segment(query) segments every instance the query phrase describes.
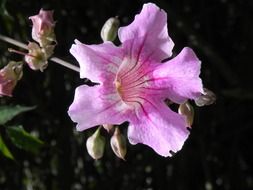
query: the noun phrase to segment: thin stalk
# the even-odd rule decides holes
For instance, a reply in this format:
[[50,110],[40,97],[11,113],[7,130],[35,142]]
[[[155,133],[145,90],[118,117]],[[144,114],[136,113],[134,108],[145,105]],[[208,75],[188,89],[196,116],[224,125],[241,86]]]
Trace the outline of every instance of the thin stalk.
[[[77,72],[80,72],[80,68],[70,63],[56,57],[53,57],[48,60],[50,60],[61,65],[70,69]],[[28,46],[27,45],[23,43],[8,37],[0,34],[0,40],[1,40],[8,43],[16,46],[27,50],[28,48]]]

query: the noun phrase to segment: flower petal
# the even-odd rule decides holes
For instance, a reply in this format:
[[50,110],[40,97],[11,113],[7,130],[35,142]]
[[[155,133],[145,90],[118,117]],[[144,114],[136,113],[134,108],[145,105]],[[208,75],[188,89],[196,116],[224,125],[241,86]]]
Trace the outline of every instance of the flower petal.
[[91,87],[83,85],[76,88],[74,100],[72,104],[69,108],[68,114],[74,122],[77,122],[77,130],[80,131],[90,128],[97,125],[108,124],[120,124],[127,120],[125,116],[127,116],[125,104],[123,103],[118,95],[112,91],[103,89],[103,87],[99,85]]
[[130,120],[130,124],[128,130],[128,136],[130,143],[135,144],[140,143],[145,144],[151,147],[155,151],[159,154],[166,157],[172,155],[171,151],[176,152],[180,150],[188,136],[189,132],[186,127],[186,122],[184,117],[172,111],[162,102],[156,104],[143,107],[137,112],[137,117]]
[[162,60],[171,56],[172,55],[172,51],[174,44],[170,37],[168,36],[167,25],[167,16],[166,12],[162,10],[154,4],[148,3],[143,6],[141,13],[135,16],[135,19],[130,25],[120,28],[118,33],[120,41],[122,42],[123,46],[128,46],[128,49],[131,49],[131,51],[137,53],[141,47],[141,51],[147,56],[151,56],[149,55],[152,54],[152,58],[158,62]]
[[123,58],[123,53],[121,47],[117,47],[112,44],[111,42],[107,42],[102,44],[96,45],[89,45],[83,44],[75,40],[76,44],[73,44],[70,50],[71,54],[76,58],[80,65],[80,77],[83,78],[88,78],[94,82],[102,82],[104,79],[105,81],[103,73],[108,73],[114,75],[116,75],[117,70]]
[[203,92],[202,80],[199,78],[200,72],[201,62],[196,56],[192,49],[185,47],[175,58],[164,63],[157,67],[153,73],[153,77],[158,80],[155,80],[155,85],[159,87],[157,88],[166,89],[163,91],[164,97],[167,97],[174,102],[178,103],[182,103],[188,99],[194,99],[200,96]]

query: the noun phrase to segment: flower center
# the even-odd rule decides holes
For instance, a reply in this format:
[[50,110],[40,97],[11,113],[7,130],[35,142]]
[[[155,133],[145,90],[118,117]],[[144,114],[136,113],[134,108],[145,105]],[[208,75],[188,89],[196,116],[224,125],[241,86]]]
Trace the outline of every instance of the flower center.
[[121,94],[121,83],[120,82],[116,80],[115,83],[116,88],[118,93]]
[[145,90],[144,92],[144,87],[147,86],[147,81],[148,77],[146,76],[145,69],[142,68],[142,64],[138,63],[136,60],[128,59],[130,58],[125,58],[122,63],[119,69],[114,83],[117,91],[121,98],[125,103],[129,105],[133,105],[142,104],[144,100],[143,97]]

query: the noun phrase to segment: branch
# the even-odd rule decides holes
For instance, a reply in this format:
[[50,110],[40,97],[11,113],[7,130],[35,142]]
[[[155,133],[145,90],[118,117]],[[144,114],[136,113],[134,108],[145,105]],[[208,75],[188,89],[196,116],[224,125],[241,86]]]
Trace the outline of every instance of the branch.
[[[50,60],[61,65],[70,69],[77,72],[80,72],[80,68],[70,63],[56,57],[53,57],[48,60]],[[1,40],[8,43],[16,46],[27,50],[28,49],[27,45],[18,41],[8,37],[0,34],[0,40]]]

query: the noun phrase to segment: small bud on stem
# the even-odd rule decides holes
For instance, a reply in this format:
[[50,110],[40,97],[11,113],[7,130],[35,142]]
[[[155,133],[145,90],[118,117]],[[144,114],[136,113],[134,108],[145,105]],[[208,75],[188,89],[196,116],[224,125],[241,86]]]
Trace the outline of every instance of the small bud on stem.
[[101,127],[99,127],[94,134],[87,139],[86,144],[87,150],[90,156],[94,159],[99,159],[103,156],[105,145],[105,139],[102,135],[101,137],[100,131]]
[[186,116],[187,127],[191,127],[193,123],[194,117],[194,110],[193,108],[188,101],[186,102],[182,104],[181,103],[178,109],[178,113],[182,115]]
[[101,37],[104,42],[107,41],[114,41],[116,39],[119,25],[120,23],[118,17],[111,17],[113,18],[109,18],[105,23],[102,28],[101,33]]
[[111,147],[113,151],[116,155],[118,157],[124,160],[125,160],[125,156],[127,152],[126,141],[125,137],[122,135],[118,127],[116,127],[114,132],[113,136],[112,136],[110,141]]
[[200,97],[195,100],[195,104],[200,107],[213,104],[216,100],[216,95],[210,90],[206,88],[204,88],[204,92]]

